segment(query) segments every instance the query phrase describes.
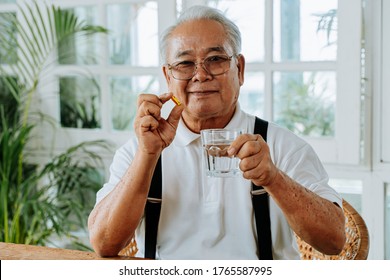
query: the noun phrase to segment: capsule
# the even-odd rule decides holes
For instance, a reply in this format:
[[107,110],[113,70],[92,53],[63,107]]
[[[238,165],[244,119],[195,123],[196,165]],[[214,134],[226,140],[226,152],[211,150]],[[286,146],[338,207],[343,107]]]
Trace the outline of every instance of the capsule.
[[171,99],[176,105],[180,106],[181,104],[181,103],[177,97],[173,96],[172,95]]

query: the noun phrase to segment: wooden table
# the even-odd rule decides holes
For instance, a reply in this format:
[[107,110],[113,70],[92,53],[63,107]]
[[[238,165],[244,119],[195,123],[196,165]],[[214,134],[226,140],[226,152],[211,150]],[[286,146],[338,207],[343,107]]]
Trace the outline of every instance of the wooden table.
[[103,258],[92,252],[64,249],[30,245],[19,244],[7,243],[0,242],[0,260],[110,260],[114,259],[123,260],[139,260],[139,258],[119,256],[110,258]]

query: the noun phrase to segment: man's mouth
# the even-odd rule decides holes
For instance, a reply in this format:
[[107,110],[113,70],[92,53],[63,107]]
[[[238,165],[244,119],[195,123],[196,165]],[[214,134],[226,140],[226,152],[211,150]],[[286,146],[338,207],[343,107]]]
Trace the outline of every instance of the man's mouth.
[[192,90],[187,92],[189,93],[187,94],[191,95],[200,96],[204,96],[218,93],[218,91],[216,90]]

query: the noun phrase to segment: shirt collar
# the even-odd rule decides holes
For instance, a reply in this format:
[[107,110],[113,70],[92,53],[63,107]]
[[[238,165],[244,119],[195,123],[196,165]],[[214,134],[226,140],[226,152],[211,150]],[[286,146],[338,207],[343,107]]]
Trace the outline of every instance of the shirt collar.
[[[176,132],[176,136],[174,140],[173,144],[177,146],[186,146],[188,145],[199,138],[200,138],[200,134],[192,132],[185,124],[183,120],[181,118]],[[235,112],[231,120],[225,127],[226,128],[236,128],[241,126],[241,118],[242,112],[241,112],[239,104],[237,103]]]

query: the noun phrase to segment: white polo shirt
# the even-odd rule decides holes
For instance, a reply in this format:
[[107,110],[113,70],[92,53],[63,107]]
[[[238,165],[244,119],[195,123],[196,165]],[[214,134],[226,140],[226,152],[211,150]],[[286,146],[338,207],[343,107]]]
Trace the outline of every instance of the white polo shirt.
[[[163,151],[162,160],[162,205],[158,231],[156,259],[258,259],[256,235],[256,229],[250,191],[252,182],[241,177],[229,178],[211,178],[206,176],[204,171],[200,135],[192,132],[180,121],[176,136],[172,144]],[[328,176],[313,149],[304,141],[289,131],[273,123],[269,123],[267,139],[272,159],[276,166],[298,182],[320,196],[341,205],[341,197],[328,184]],[[274,259],[299,259],[299,252],[294,235],[280,209],[270,196],[271,231]],[[129,166],[135,154],[137,146],[137,141],[135,137],[117,150],[110,168],[110,179],[97,194],[97,203],[107,195],[116,185]],[[253,133],[255,117],[240,110],[238,106],[235,114],[226,128],[245,128],[248,133]],[[139,249],[137,256],[144,257],[144,218],[136,230],[136,241]]]

